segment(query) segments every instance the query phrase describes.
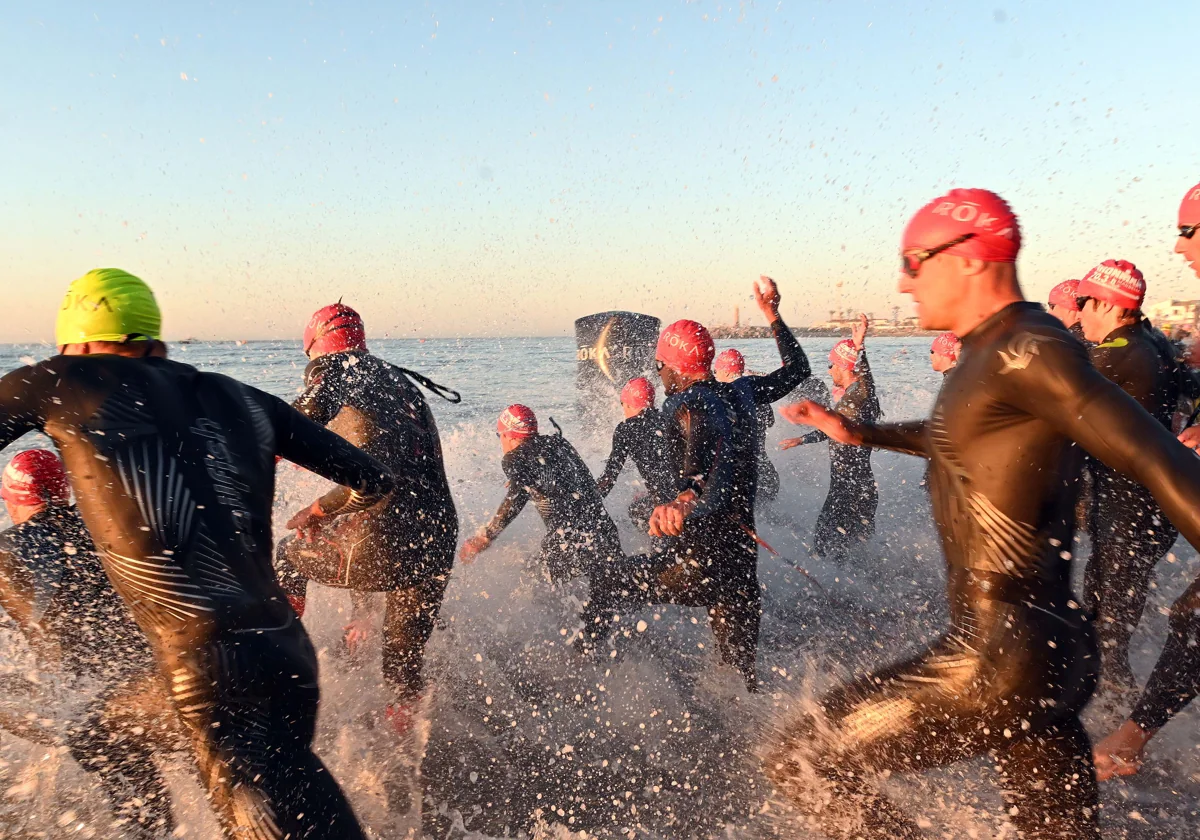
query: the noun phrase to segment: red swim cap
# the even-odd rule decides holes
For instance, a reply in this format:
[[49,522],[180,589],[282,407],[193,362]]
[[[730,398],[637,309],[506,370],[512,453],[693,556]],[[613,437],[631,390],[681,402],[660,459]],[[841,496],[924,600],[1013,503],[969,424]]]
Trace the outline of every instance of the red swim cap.
[[833,365],[848,369],[853,369],[857,362],[858,356],[858,352],[852,340],[850,339],[844,339],[835,344],[829,355],[829,362]]
[[1048,304],[1054,306],[1061,306],[1071,311],[1079,311],[1078,301],[1080,280],[1070,279],[1057,284],[1049,293]]
[[1178,221],[1179,226],[1188,226],[1200,223],[1200,184],[1197,184],[1186,193],[1180,205]]
[[728,349],[717,355],[714,364],[714,371],[719,376],[731,376],[735,377],[743,375],[745,371],[745,358],[737,349]]
[[1142,273],[1133,263],[1123,260],[1107,260],[1088,272],[1080,282],[1078,288],[1078,297],[1092,297],[1105,302],[1130,309],[1140,308],[1145,296],[1146,284]]
[[656,359],[677,372],[685,374],[701,374],[709,372],[714,357],[715,349],[711,336],[705,327],[697,322],[685,319],[674,322],[663,330],[658,340],[656,351]]
[[957,359],[959,350],[960,339],[954,332],[944,332],[935,337],[932,343],[931,352],[938,355],[941,355]]
[[5,501],[16,505],[35,506],[48,502],[64,505],[70,501],[70,488],[63,463],[52,451],[36,449],[19,452],[5,468],[0,483],[0,496]]
[[946,250],[949,254],[995,262],[1015,262],[1021,241],[1018,219],[1008,204],[996,194],[983,189],[955,189],[927,204],[913,216],[903,234],[902,251],[929,250],[945,244],[967,234],[974,234],[971,238]]
[[537,435],[538,431],[537,419],[532,409],[520,404],[512,404],[502,412],[497,423],[497,429],[498,433],[515,437],[525,437]]
[[305,354],[311,358],[316,358],[324,355],[351,350],[366,351],[365,330],[361,316],[355,310],[339,302],[322,308],[313,314],[304,332],[303,345]]
[[623,388],[620,395],[622,404],[632,410],[638,411],[654,405],[655,391],[653,386],[646,377],[637,377],[629,381]]

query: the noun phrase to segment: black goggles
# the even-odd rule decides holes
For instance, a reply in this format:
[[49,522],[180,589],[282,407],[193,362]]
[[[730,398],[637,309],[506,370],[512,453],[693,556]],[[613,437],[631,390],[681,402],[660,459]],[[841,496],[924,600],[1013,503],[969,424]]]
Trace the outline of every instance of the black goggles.
[[656,372],[661,373],[666,365],[664,361],[660,360],[655,360],[655,368]]
[[948,249],[965,242],[974,237],[975,233],[968,233],[931,249],[916,251],[902,254],[902,271],[911,278],[917,278],[921,265],[926,261]]
[[1190,239],[1196,234],[1197,230],[1200,230],[1200,223],[1196,223],[1188,226],[1179,226],[1179,237]]

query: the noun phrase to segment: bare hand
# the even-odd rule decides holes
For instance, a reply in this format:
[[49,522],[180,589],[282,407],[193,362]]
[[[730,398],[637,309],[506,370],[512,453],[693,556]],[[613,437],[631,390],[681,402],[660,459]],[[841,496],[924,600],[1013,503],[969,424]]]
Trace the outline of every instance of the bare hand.
[[770,324],[780,316],[778,310],[781,297],[774,280],[762,274],[754,288],[754,295],[756,303]]
[[819,404],[810,400],[806,400],[801,402],[784,406],[779,409],[780,416],[797,425],[809,425],[823,432],[834,442],[851,445],[862,445],[863,441],[862,436],[855,426],[838,413],[830,411]]
[[865,313],[860,313],[859,320],[852,329],[852,340],[856,349],[861,351],[868,329],[868,320]]
[[788,438],[781,441],[778,447],[782,450],[786,450],[800,446],[804,444],[803,438],[797,437],[795,438]]
[[319,528],[321,524],[320,520],[325,516],[324,512],[319,508],[319,503],[315,502],[312,505],[303,509],[291,517],[286,524],[286,529],[299,531]]
[[1119,776],[1131,776],[1141,769],[1144,748],[1155,732],[1143,730],[1137,723],[1127,719],[1117,730],[1103,739],[1094,746],[1094,760],[1098,780],[1103,781]]
[[372,634],[373,626],[370,618],[356,618],[344,626],[344,639],[348,653],[352,656],[357,654],[359,646],[366,643]]
[[698,499],[693,491],[689,490],[679,495],[675,501],[655,508],[650,518],[649,527],[649,535],[656,537],[678,536],[682,534],[686,518],[696,506]]
[[1200,449],[1200,426],[1193,426],[1184,430],[1178,437],[1179,441],[1192,450]]
[[477,535],[466,540],[460,550],[459,555],[460,560],[466,564],[470,564],[480,552],[484,551],[490,544],[490,541],[486,535]]

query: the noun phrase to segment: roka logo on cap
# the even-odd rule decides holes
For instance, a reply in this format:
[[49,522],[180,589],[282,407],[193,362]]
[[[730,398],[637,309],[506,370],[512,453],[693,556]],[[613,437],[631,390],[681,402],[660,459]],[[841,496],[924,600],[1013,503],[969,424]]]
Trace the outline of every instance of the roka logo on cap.
[[1123,260],[1107,260],[1091,270],[1079,283],[1078,294],[1080,298],[1092,298],[1124,308],[1136,309],[1141,306],[1145,296],[1146,284],[1143,274],[1133,263]]
[[1048,299],[1048,304],[1052,306],[1060,306],[1070,311],[1079,311],[1078,301],[1079,295],[1079,280],[1071,279],[1060,283],[1051,289]]
[[685,319],[673,323],[664,329],[660,335],[656,350],[656,358],[675,371],[686,374],[702,374],[709,371],[715,352],[715,348],[710,334],[704,326],[694,321]]
[[932,353],[952,358],[957,359],[960,345],[960,339],[954,332],[943,332],[936,337],[932,343],[931,350]]
[[995,262],[1014,262],[1019,251],[1021,242],[1019,222],[1011,207],[997,194],[983,189],[955,189],[925,205],[909,222],[902,239],[902,251],[909,252],[934,249],[961,237],[969,237],[945,251],[949,254]]

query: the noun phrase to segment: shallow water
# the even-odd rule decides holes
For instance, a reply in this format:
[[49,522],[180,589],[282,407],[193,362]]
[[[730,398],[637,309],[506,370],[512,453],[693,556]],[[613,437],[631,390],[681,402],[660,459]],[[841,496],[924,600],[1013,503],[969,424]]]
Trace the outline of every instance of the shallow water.
[[[760,535],[782,555],[759,554],[766,603],[757,665],[765,692],[749,699],[735,676],[718,665],[702,611],[654,607],[629,618],[614,656],[583,664],[565,643],[575,628],[580,588],[553,589],[526,560],[537,548],[543,526],[528,510],[476,564],[456,567],[426,665],[435,688],[425,718],[424,831],[432,837],[804,837],[802,829],[783,828],[753,755],[772,728],[824,687],[852,672],[888,661],[937,635],[945,618],[941,562],[916,459],[879,452],[872,456],[881,496],[876,537],[846,569],[808,559],[806,546],[828,483],[827,449],[821,445],[772,454],[784,481],[779,500],[761,516]],[[487,521],[504,492],[494,418],[510,402],[523,402],[558,421],[597,474],[618,412],[615,399],[590,422],[576,415],[572,338],[377,341],[375,352],[464,393],[461,406],[432,398],[464,534]],[[325,589],[313,597],[305,620],[321,653],[323,702],[317,747],[375,836],[400,837],[418,826],[412,815],[389,814],[381,793],[382,764],[396,750],[373,732],[369,719],[386,701],[375,658],[352,670],[335,654],[349,599]],[[58,751],[0,733],[0,837],[115,837],[91,780]],[[1104,820],[1113,837],[1181,837],[1195,834],[1200,795],[1199,709],[1179,715],[1152,745],[1152,759],[1136,782],[1104,786]],[[986,762],[980,760],[912,780],[889,780],[889,789],[929,824],[930,837],[1010,837]],[[287,399],[298,393],[304,361],[296,342],[186,344],[172,349],[175,358],[240,378]],[[868,347],[888,419],[912,418],[927,413],[941,379],[928,368],[928,339],[873,339]],[[1200,570],[1191,547],[1181,542],[1171,560],[1160,565],[1145,619],[1134,640],[1135,666],[1144,678],[1165,636],[1163,610]],[[183,836],[207,839],[217,836],[205,803],[182,757],[167,757]],[[284,466],[275,510],[278,523],[320,491],[318,478]],[[27,677],[33,667],[23,643],[0,624],[0,676]],[[609,501],[627,552],[645,547],[623,514],[635,488],[630,467]],[[719,342],[743,349],[752,368],[769,370],[778,364],[772,342]],[[0,370],[47,355],[49,348],[0,346]],[[833,338],[802,341],[821,377]],[[1096,736],[1112,724],[1114,714],[1092,708],[1088,717]],[[781,422],[769,433],[772,446],[794,431]],[[34,716],[52,721],[61,708],[41,703]],[[65,686],[56,692],[69,707],[74,691]],[[23,699],[8,691],[0,710]]]

